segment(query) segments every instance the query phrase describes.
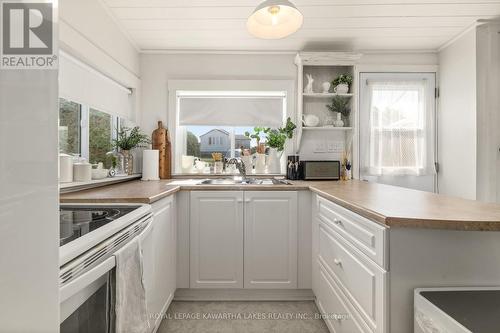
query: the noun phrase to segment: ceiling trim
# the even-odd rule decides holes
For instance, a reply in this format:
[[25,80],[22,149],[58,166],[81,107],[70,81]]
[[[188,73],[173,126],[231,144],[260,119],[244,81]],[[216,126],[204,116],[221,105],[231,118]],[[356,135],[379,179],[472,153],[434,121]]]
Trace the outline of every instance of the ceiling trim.
[[479,25],[480,25],[480,22],[476,21],[475,21],[464,29],[459,33],[443,44],[436,50],[439,52],[440,52],[455,42],[469,32],[474,29]]
[[112,20],[119,30],[126,38],[137,52],[141,52],[141,49],[135,40],[134,40],[129,32],[120,21],[113,13],[110,7],[106,4],[104,0],[98,0],[97,2],[102,6],[106,13]]
[[295,55],[299,50],[276,51],[256,50],[194,50],[187,50],[165,49],[166,50],[158,49],[141,49],[140,52],[142,54],[203,54],[226,55]]

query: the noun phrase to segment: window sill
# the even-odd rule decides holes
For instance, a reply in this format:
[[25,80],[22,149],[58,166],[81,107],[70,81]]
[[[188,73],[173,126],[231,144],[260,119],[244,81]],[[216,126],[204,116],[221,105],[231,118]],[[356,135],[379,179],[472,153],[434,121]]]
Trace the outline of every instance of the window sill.
[[98,180],[92,180],[88,182],[83,182],[59,183],[59,193],[66,193],[78,191],[88,189],[114,184],[131,180],[140,178],[143,174],[134,174],[132,175],[120,176],[110,177]]

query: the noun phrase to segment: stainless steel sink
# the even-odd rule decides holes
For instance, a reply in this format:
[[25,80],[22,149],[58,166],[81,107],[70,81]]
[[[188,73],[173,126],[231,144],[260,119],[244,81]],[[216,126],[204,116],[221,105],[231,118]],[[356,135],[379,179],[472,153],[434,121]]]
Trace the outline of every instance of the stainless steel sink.
[[205,185],[230,185],[243,184],[243,181],[241,180],[229,179],[224,178],[222,179],[208,179],[204,180],[198,184]]
[[291,184],[288,181],[268,178],[248,178],[244,179],[237,177],[233,178],[227,178],[207,179],[200,182],[199,185],[287,185]]

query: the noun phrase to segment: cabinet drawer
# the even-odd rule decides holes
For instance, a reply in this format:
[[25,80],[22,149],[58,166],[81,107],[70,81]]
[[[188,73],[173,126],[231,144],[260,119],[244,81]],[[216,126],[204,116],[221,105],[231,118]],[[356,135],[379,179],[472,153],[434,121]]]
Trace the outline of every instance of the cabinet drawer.
[[386,272],[368,259],[360,252],[350,245],[338,234],[323,223],[320,223],[319,230],[319,261],[338,283],[344,293],[360,313],[365,321],[371,328],[375,332],[383,332],[385,324],[385,290]]
[[369,328],[363,322],[355,312],[349,310],[349,305],[334,282],[321,264],[319,264],[319,269],[318,286],[319,292],[316,299],[319,310],[331,332],[336,333],[359,333],[370,332]]
[[318,218],[340,234],[362,252],[379,265],[385,269],[388,269],[388,264],[385,258],[385,242],[386,228],[376,223],[358,215],[320,196],[316,196]]

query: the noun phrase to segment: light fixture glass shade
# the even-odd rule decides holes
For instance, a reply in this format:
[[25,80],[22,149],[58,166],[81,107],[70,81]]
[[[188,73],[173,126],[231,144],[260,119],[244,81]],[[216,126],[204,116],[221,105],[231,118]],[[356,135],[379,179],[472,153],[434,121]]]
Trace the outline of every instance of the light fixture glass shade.
[[257,7],[247,21],[247,29],[253,36],[264,39],[278,39],[286,37],[297,31],[302,26],[303,20],[303,16],[300,11],[296,8],[294,4],[287,0],[266,0]]

